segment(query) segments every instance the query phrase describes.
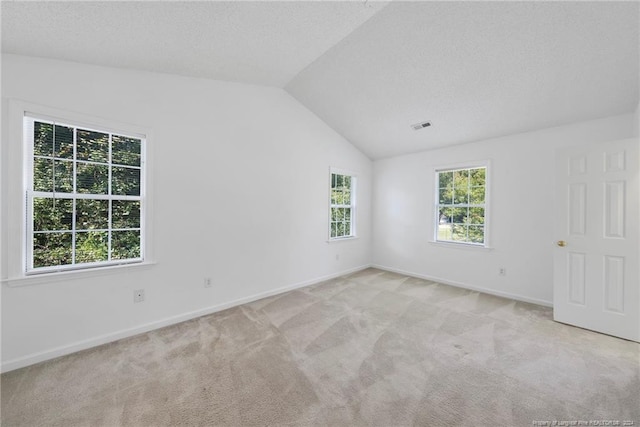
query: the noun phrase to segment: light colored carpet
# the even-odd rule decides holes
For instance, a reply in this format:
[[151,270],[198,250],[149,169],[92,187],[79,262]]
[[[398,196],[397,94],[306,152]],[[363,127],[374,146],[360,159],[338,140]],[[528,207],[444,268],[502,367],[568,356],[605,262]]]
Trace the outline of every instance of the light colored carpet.
[[551,309],[535,306],[369,268],[352,275],[288,293],[1,375],[2,426],[75,425],[210,425],[249,426],[253,425],[436,426],[531,426],[544,421],[631,421],[640,426],[640,345],[553,322]]

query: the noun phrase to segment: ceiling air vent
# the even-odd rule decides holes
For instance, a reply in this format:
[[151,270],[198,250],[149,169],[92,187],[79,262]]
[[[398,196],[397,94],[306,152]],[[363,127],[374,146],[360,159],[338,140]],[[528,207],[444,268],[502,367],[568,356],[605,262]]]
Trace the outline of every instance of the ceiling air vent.
[[415,130],[419,130],[431,126],[431,123],[429,122],[423,122],[421,123],[420,123],[412,125],[410,126]]

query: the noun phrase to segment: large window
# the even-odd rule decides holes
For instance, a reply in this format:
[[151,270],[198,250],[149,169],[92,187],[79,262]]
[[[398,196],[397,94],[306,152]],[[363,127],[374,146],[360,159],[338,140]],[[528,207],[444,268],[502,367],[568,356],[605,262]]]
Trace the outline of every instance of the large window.
[[332,171],[330,181],[331,186],[330,197],[330,240],[353,237],[356,235],[355,220],[356,178],[354,175]]
[[436,200],[436,241],[453,242],[480,245],[486,244],[486,177],[487,167],[476,167],[472,168],[436,170],[437,191]]
[[145,138],[26,116],[24,122],[27,162],[27,220],[26,271],[32,273],[91,267],[142,261],[144,256],[143,234]]

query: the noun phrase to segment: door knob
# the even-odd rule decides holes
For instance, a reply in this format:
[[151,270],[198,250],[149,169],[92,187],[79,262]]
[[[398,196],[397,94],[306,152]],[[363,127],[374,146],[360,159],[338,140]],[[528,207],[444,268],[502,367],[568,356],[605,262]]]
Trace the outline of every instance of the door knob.
[[565,241],[561,240],[556,243],[558,247],[564,247],[568,244]]

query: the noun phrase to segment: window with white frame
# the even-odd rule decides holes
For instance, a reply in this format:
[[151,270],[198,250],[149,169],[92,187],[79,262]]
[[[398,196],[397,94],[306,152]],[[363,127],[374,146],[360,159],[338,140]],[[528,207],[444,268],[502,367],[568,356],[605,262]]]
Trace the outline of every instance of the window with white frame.
[[355,219],[356,194],[356,176],[346,173],[331,171],[330,178],[330,239],[332,240],[353,237],[356,235]]
[[27,116],[24,120],[25,149],[27,170],[26,177],[26,273],[33,273],[94,267],[144,261],[144,229],[143,224],[145,176],[145,141],[143,137]]
[[453,169],[436,170],[436,192],[435,241],[462,243],[476,245],[486,245],[486,198],[487,166]]

